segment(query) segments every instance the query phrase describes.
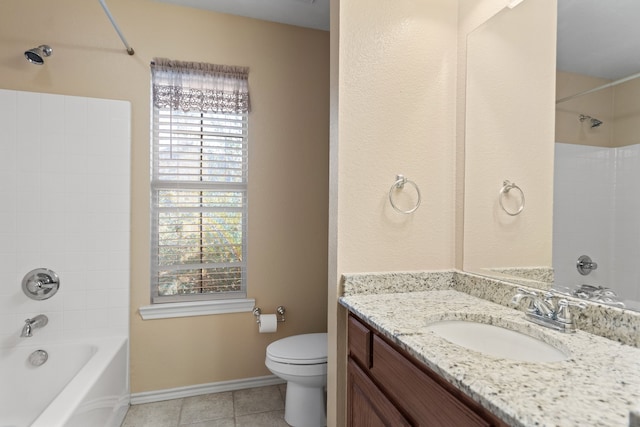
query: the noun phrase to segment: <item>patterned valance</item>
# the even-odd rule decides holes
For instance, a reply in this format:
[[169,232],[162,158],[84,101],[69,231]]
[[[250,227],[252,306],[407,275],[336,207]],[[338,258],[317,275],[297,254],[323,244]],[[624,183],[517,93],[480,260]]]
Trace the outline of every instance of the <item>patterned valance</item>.
[[151,64],[152,78],[153,102],[154,106],[161,108],[179,109],[184,111],[197,110],[205,112],[236,113],[247,113],[250,109],[248,85],[248,67],[227,66],[203,63],[177,61],[161,58],[155,58]]

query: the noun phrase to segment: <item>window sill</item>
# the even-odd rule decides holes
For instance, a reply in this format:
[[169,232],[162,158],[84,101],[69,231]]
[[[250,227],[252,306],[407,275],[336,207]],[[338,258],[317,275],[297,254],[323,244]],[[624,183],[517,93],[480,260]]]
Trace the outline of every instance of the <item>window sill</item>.
[[139,312],[143,320],[148,320],[170,318],[208,315],[245,312],[251,312],[255,306],[255,299],[248,298],[246,299],[239,299],[217,300],[190,302],[167,303],[144,306],[139,308]]

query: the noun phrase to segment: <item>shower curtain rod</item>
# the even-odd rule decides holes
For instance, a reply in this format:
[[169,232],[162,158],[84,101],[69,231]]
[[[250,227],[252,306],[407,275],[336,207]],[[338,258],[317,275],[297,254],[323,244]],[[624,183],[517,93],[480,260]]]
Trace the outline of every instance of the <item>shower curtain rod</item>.
[[99,0],[100,3],[103,9],[115,30],[125,46],[126,50],[129,55],[134,55],[134,48],[130,47],[120,29],[110,12],[104,0]]
[[592,89],[581,92],[567,97],[556,100],[556,104],[558,104],[575,98],[595,92],[604,89],[615,86],[620,84],[640,77],[640,72],[635,74],[634,74],[597,87]]

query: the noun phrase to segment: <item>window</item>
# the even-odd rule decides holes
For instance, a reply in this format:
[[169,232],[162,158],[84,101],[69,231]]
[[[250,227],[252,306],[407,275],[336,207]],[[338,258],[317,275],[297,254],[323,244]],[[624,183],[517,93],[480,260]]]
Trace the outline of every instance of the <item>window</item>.
[[156,303],[210,299],[246,298],[247,166],[247,148],[248,94],[246,89],[247,73],[245,68],[220,66],[155,59],[152,65],[153,98],[152,113],[151,199],[152,255],[152,302]]

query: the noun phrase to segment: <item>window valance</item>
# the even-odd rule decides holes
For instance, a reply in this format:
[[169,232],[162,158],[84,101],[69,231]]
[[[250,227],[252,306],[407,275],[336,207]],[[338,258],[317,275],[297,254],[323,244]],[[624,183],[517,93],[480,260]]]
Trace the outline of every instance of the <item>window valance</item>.
[[170,108],[175,110],[226,113],[247,113],[250,109],[250,104],[248,86],[248,67],[229,66],[203,63],[178,61],[161,58],[155,58],[151,64],[153,87],[153,104],[159,108]]

